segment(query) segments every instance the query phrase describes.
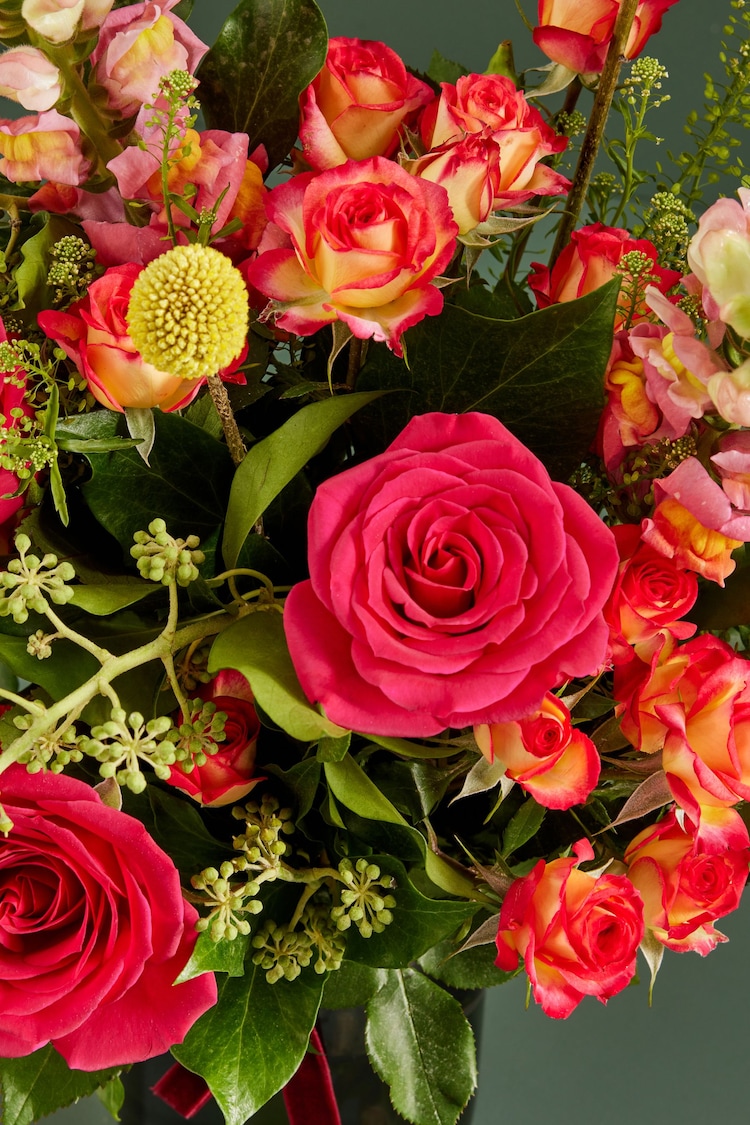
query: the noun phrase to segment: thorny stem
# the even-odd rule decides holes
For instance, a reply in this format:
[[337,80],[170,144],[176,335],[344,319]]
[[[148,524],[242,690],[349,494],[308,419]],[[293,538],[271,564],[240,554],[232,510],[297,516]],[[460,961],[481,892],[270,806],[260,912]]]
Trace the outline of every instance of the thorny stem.
[[624,56],[623,52],[631,30],[637,6],[639,0],[622,0],[613,35],[597,89],[586,133],[583,140],[576,170],[557,234],[550,261],[551,268],[569,241],[578,221],[583,207],[612,102]]

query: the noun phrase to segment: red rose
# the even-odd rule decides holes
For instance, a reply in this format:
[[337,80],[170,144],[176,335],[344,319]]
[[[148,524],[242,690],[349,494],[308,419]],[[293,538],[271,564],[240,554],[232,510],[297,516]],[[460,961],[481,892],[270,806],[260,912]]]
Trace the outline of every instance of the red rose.
[[617,554],[612,533],[571,488],[551,481],[541,462],[495,418],[478,413],[455,415],[435,413],[415,417],[384,453],[325,482],[317,491],[309,516],[309,560],[311,579],[294,587],[287,598],[284,619],[291,655],[304,690],[335,723],[360,731],[400,736],[428,736],[447,728],[522,718],[539,706],[545,693],[567,677],[595,673],[604,661],[608,634],[600,612],[616,573]]
[[203,765],[195,765],[188,772],[180,765],[171,767],[167,782],[185,792],[200,804],[207,807],[218,807],[238,801],[247,795],[262,778],[254,774],[257,741],[260,725],[253,703],[253,694],[245,677],[239,672],[223,670],[198,693],[199,698],[212,701],[218,710],[228,715],[224,730],[225,737],[214,754],[208,755]]
[[361,160],[376,155],[390,156],[397,146],[400,129],[404,121],[433,98],[431,88],[408,73],[400,57],[383,42],[338,37],[330,39],[325,66],[300,97],[301,119],[299,133],[305,161],[318,172],[344,163],[349,159]]
[[616,583],[604,611],[605,618],[610,626],[615,653],[629,659],[629,646],[639,644],[652,638],[661,631],[669,631],[675,639],[685,640],[696,632],[696,625],[678,620],[691,609],[697,597],[698,587],[696,576],[642,542],[640,525],[619,525],[613,529],[621,559],[621,563]]
[[640,896],[626,876],[603,874],[599,876],[578,870],[578,863],[595,857],[589,842],[582,840],[574,847],[575,857],[562,858],[546,863],[541,859],[529,874],[513,883],[504,901],[499,919],[496,965],[504,971],[515,971],[521,956],[536,1000],[548,1016],[566,1018],[586,995],[593,995],[604,1003],[627,985],[635,974],[637,949],[644,934],[643,905]]
[[85,783],[54,773],[28,774],[24,768],[14,765],[0,776],[0,799],[14,826],[7,838],[0,838],[0,1058],[24,1057],[51,1042],[73,1069],[92,1070],[137,1062],[158,1055],[183,1040],[193,1023],[217,1001],[214,974],[205,974],[175,986],[174,982],[189,958],[195,941],[196,911],[182,898],[178,872],[138,820],[103,804],[96,792]]
[[[657,250],[648,239],[633,239],[625,229],[608,227],[599,222],[579,229],[572,234],[571,239],[551,269],[541,263],[531,263],[534,271],[529,277],[529,285],[536,297],[540,308],[573,300],[601,287],[617,275],[620,261],[624,254],[635,250],[644,254],[653,261],[649,271],[658,281],[658,289],[664,293],[681,279],[680,273],[657,265]],[[621,293],[620,300],[621,311],[615,322],[615,329],[621,328],[632,312],[626,293]],[[650,314],[646,305],[634,311],[634,319]]]

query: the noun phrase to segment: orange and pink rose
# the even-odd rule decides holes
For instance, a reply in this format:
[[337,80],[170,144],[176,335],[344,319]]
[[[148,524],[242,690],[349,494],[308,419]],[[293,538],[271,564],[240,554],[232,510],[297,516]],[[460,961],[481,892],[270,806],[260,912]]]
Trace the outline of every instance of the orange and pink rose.
[[335,37],[330,39],[326,61],[321,71],[300,97],[301,119],[299,131],[304,159],[311,168],[320,171],[338,166],[350,159],[361,160],[377,155],[390,156],[396,148],[401,127],[434,97],[431,88],[408,72],[401,58],[383,42]]
[[529,978],[535,999],[546,1014],[554,1018],[566,1018],[587,994],[605,1002],[628,985],[636,971],[636,952],[644,934],[643,904],[639,894],[627,876],[604,873],[599,875],[580,870],[579,864],[594,859],[593,848],[583,839],[574,848],[574,856],[547,862],[540,860],[529,874],[513,883],[505,897],[499,918],[496,965],[505,972],[515,971],[520,957]]
[[[533,32],[534,41],[547,57],[579,73],[597,73],[602,70],[620,8],[620,0],[538,0],[538,23]],[[641,52],[650,36],[660,30],[663,13],[677,0],[641,0],[637,7],[633,24],[625,49],[625,57],[632,60]]]
[[700,826],[697,830],[688,820],[682,825],[673,809],[656,824],[645,829],[632,840],[625,853],[624,861],[628,866],[628,876],[643,900],[645,925],[658,942],[675,951],[695,951],[705,956],[720,943],[729,940],[713,926],[715,920],[737,909],[747,879],[750,856],[750,839],[740,814],[730,808],[702,809]]
[[265,316],[273,316],[277,327],[305,336],[340,319],[357,338],[384,341],[400,356],[402,332],[428,315],[438,315],[443,307],[442,293],[432,283],[452,258],[457,230],[444,188],[411,176],[395,163],[379,156],[363,161],[353,161],[318,175],[306,172],[274,188],[265,199],[271,224],[266,235],[273,245],[247,266],[246,276],[249,284],[270,299]]
[[565,809],[584,803],[598,781],[600,770],[600,758],[595,746],[588,736],[573,727],[568,707],[552,693],[547,693],[538,710],[519,720],[475,726],[474,733],[479,749],[489,762],[498,761],[504,765],[506,776],[515,781],[541,805],[548,808]]

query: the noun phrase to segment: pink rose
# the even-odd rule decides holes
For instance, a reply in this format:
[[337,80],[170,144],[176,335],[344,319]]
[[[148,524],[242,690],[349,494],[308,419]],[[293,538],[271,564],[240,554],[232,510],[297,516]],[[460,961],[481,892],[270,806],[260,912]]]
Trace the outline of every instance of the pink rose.
[[505,766],[506,776],[514,780],[541,805],[550,808],[567,809],[577,804],[583,804],[596,785],[600,772],[600,760],[596,747],[588,736],[572,727],[570,715],[565,703],[549,692],[544,698],[539,709],[516,721],[475,726],[474,734],[481,752],[490,762],[497,760]]
[[[657,265],[657,250],[648,239],[633,239],[625,229],[607,227],[599,222],[576,230],[551,270],[543,264],[531,263],[534,271],[529,277],[529,285],[536,297],[540,309],[554,304],[573,300],[601,287],[617,275],[617,268],[623,255],[631,251],[638,251],[647,255],[653,263],[650,271],[659,279],[658,290],[665,292],[679,281],[681,276],[678,271],[666,269]],[[625,295],[621,294],[620,303],[621,313],[614,323],[617,330],[622,327],[631,311]],[[635,319],[648,315],[648,310],[645,306],[635,310]]]
[[635,974],[637,949],[644,934],[643,903],[628,877],[608,874],[595,875],[579,870],[578,863],[594,859],[594,851],[585,839],[574,846],[575,857],[557,859],[545,864],[541,859],[529,874],[513,883],[504,900],[499,919],[496,965],[505,972],[514,971],[522,957],[536,1000],[548,1016],[566,1018],[587,994],[604,1002],[627,986]]
[[330,39],[326,63],[311,85],[300,95],[301,121],[299,131],[305,160],[317,172],[345,163],[349,159],[362,160],[375,155],[390,156],[396,148],[402,123],[433,98],[431,88],[408,73],[402,61],[394,51],[381,42],[337,37]]
[[[271,224],[266,233],[275,248],[265,250],[247,268],[248,283],[272,300],[268,308],[280,328],[305,336],[338,319],[347,325],[356,337],[384,341],[399,356],[402,332],[428,315],[438,315],[444,306],[441,292],[431,283],[452,258],[457,230],[444,189],[414,177],[382,156],[347,164],[316,175],[308,172],[274,188],[265,199]],[[279,231],[286,234],[289,248],[279,248]]]
[[552,195],[565,193],[570,186],[569,181],[550,167],[540,162],[543,157],[563,151],[568,143],[566,138],[555,133],[536,108],[532,107],[510,79],[503,76],[471,74],[459,78],[456,84],[441,83],[442,94],[424,112],[421,124],[422,138],[426,148],[431,151],[461,141],[465,134],[480,134],[493,141],[499,151],[494,207],[498,208],[523,201],[535,195]]
[[[553,0],[538,0],[538,24],[533,33],[534,42],[550,59],[580,73],[596,73],[602,70],[614,29],[620,5],[619,0]],[[642,50],[650,36],[660,29],[663,14],[677,0],[640,0],[625,51],[625,58],[634,59]]]
[[427,736],[447,728],[520,719],[539,707],[546,692],[568,677],[595,673],[604,661],[608,636],[601,612],[616,572],[617,556],[612,533],[571,488],[551,481],[541,462],[496,419],[479,413],[456,415],[433,413],[414,418],[384,453],[321,484],[308,516],[310,579],[292,588],[283,615],[292,659],[307,697],[321,704],[331,721],[359,731],[400,736]]
[[205,762],[186,771],[181,765],[171,767],[168,782],[185,792],[204,807],[218,807],[238,801],[246,796],[262,778],[254,774],[257,741],[260,725],[253,703],[253,695],[245,676],[235,671],[222,671],[197,694],[199,698],[212,701],[218,710],[228,715],[224,729],[225,739],[217,744],[217,751],[205,758]]
[[643,899],[645,924],[657,940],[668,948],[679,952],[691,950],[706,955],[728,938],[714,928],[713,922],[738,908],[747,877],[750,857],[750,838],[739,813],[729,809],[703,809],[698,831],[687,821],[681,826],[673,809],[658,823],[643,830],[629,844],[624,857],[630,879]]
[[72,120],[51,109],[37,115],[0,121],[0,173],[14,183],[50,179],[62,184],[76,186],[85,181],[90,168],[90,162],[83,155],[80,145],[80,130]]
[[144,103],[152,101],[157,94],[160,79],[174,70],[183,70],[194,73],[208,47],[198,39],[185,23],[170,12],[180,0],[147,0],[112,11],[103,21],[96,46],[91,56],[97,82],[105,89],[109,106],[127,117],[138,112]]
[[127,332],[126,314],[132,287],[143,267],[131,263],[111,268],[90,286],[86,295],[63,312],[49,310],[39,313],[38,322],[41,329],[61,346],[87,380],[92,394],[103,405],[120,413],[126,408],[146,409],[157,406],[167,412],[189,404],[203,384],[203,380],[188,381],[161,371],[152,365],[144,362]]
[[196,912],[182,897],[178,872],[138,820],[103,804],[94,790],[83,782],[49,772],[29,775],[23,767],[13,766],[0,776],[0,800],[15,826],[0,842],[0,1056],[10,1058],[23,1057],[51,1043],[73,1069],[90,1070],[137,1062],[157,1055],[182,1041],[194,1022],[216,1002],[217,992],[213,973],[174,986],[194,947]]

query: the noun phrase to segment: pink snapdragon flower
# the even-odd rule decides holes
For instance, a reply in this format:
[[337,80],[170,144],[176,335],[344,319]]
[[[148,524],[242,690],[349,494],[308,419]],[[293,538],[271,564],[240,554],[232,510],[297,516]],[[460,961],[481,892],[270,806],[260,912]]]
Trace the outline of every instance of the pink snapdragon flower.
[[0,94],[17,102],[28,110],[39,112],[51,109],[61,97],[60,73],[58,69],[46,56],[42,51],[30,46],[23,45],[7,51],[0,55]]
[[160,79],[173,70],[183,70],[193,73],[208,48],[172,10],[179,0],[146,0],[141,3],[123,7],[111,12],[103,22],[97,44],[91,56],[97,81],[106,91],[109,106],[124,116],[135,115],[144,103],[152,101],[158,90]]
[[21,14],[28,25],[39,35],[50,42],[56,44],[64,43],[74,38],[79,28],[88,31],[98,26],[111,10],[114,0],[23,0]]
[[38,115],[22,117],[15,120],[0,121],[0,172],[13,183],[51,179],[62,184],[77,186],[85,181],[91,164],[83,155],[80,145],[80,130],[72,120],[51,109]]

